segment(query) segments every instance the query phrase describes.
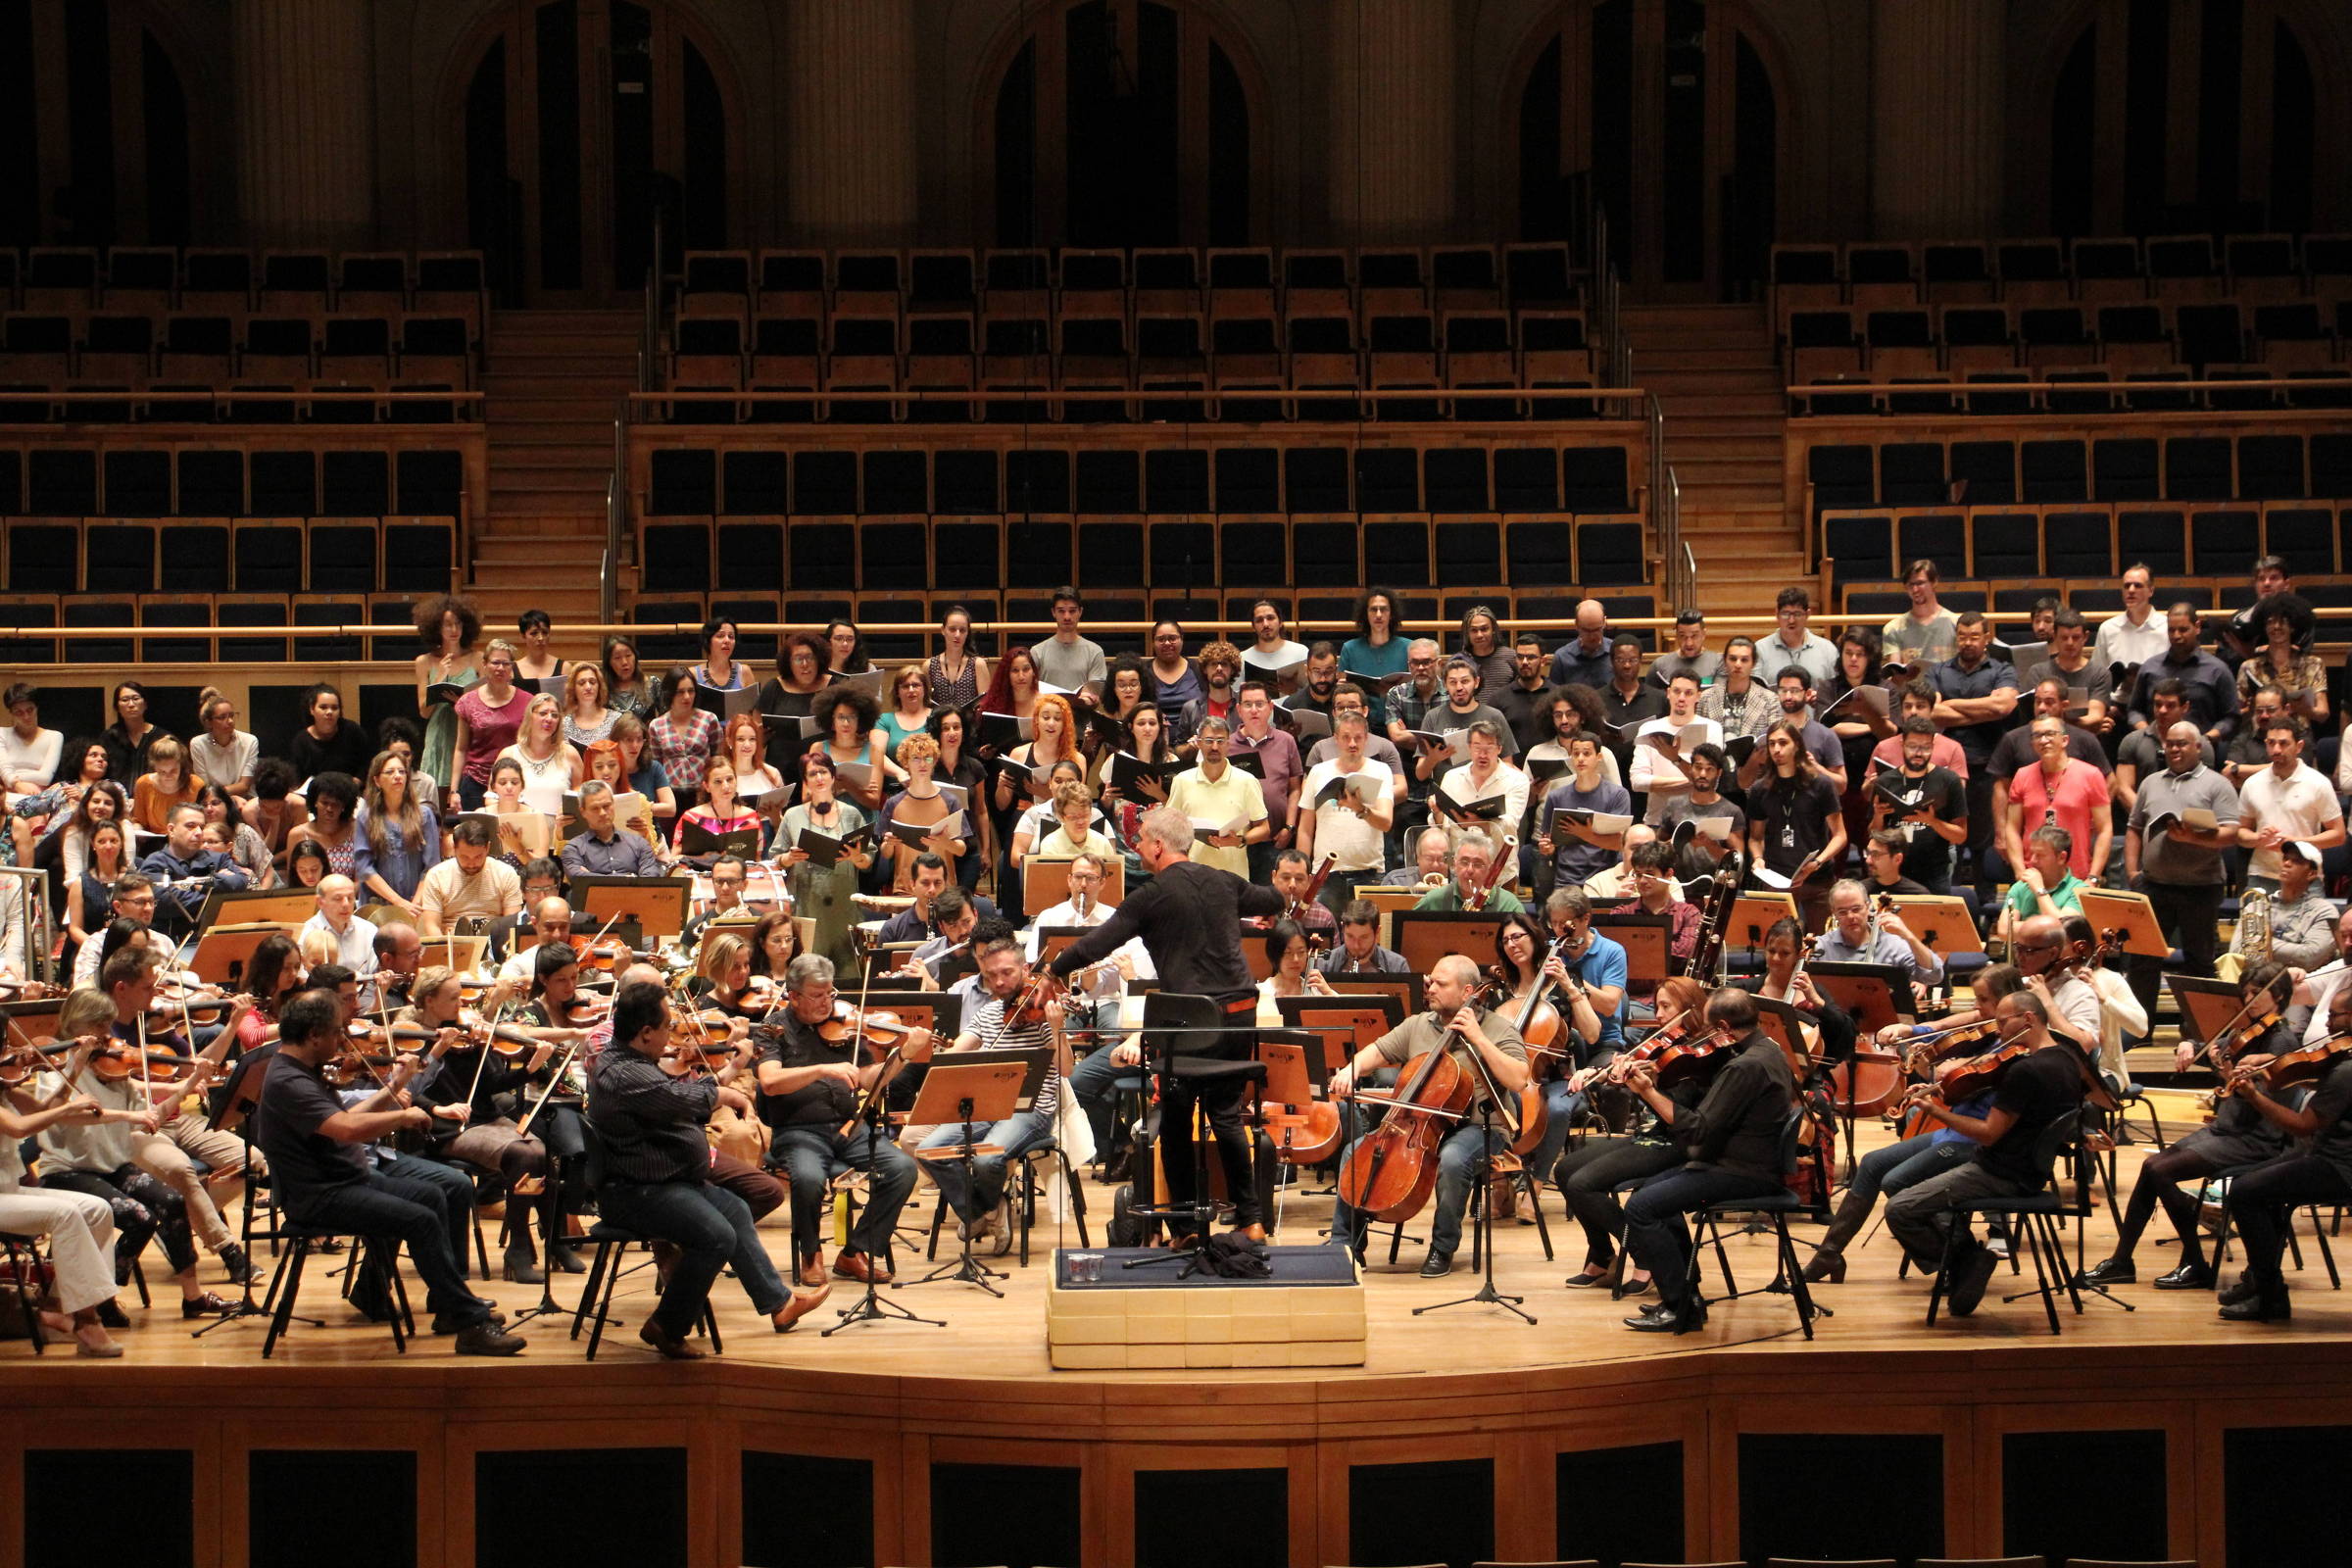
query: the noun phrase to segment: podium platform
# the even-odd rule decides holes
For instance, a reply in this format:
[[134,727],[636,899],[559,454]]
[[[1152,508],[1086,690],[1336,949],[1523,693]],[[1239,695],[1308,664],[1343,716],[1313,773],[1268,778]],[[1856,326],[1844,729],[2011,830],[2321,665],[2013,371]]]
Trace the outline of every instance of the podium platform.
[[1347,1250],[1329,1246],[1278,1246],[1267,1249],[1270,1273],[1265,1279],[1231,1280],[1198,1273],[1180,1280],[1181,1262],[1126,1269],[1128,1259],[1168,1257],[1160,1249],[1102,1249],[1102,1279],[1077,1282],[1070,1267],[1071,1249],[1056,1251],[1047,1294],[1048,1345],[1053,1367],[1082,1370],[1359,1366],[1367,1358],[1365,1288]]

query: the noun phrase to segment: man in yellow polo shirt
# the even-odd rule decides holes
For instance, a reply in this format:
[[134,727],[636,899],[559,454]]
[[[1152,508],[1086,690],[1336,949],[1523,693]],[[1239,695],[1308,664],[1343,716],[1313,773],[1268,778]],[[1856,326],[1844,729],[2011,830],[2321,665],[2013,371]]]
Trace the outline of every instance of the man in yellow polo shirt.
[[[1196,833],[1191,859],[1249,878],[1247,845],[1266,840],[1271,831],[1259,783],[1253,776],[1231,764],[1227,755],[1231,729],[1226,719],[1213,717],[1203,719],[1195,735],[1199,764],[1176,775],[1169,786],[1168,805],[1192,819]],[[1244,831],[1226,831],[1239,821]]]

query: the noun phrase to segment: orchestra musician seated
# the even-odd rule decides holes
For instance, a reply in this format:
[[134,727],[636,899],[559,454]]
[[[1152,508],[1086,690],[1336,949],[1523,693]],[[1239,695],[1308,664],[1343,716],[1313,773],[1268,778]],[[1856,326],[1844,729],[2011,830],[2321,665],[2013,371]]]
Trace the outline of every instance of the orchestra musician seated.
[[1414,906],[1416,911],[1456,911],[1481,909],[1496,913],[1522,912],[1526,906],[1510,889],[1495,878],[1495,849],[1483,829],[1465,828],[1451,851],[1451,879],[1424,895]]
[[2298,1206],[2352,1203],[2352,1052],[2346,1052],[2343,1036],[2352,1028],[2352,986],[2337,984],[2329,995],[2322,1041],[2291,1054],[2301,1069],[2318,1068],[2310,1095],[2299,1102],[2283,1099],[2267,1075],[2282,1064],[2275,1061],[2266,1067],[2240,1062],[2227,1080],[2230,1094],[2246,1098],[2258,1113],[2299,1146],[2232,1178],[2227,1200],[2230,1215],[2244,1243],[2246,1267],[2239,1281],[2220,1297],[2220,1316],[2228,1321],[2285,1321],[2292,1311],[2280,1264],[2290,1219]]
[[1314,956],[1314,967],[1325,975],[1407,975],[1411,968],[1401,955],[1379,944],[1380,911],[1370,901],[1357,899],[1346,905],[1339,917],[1339,943]]
[[1902,920],[1900,914],[1889,906],[1873,915],[1871,896],[1860,881],[1843,878],[1833,885],[1829,898],[1830,923],[1821,936],[1815,956],[1822,961],[1870,963],[1906,970],[1915,986],[1926,987],[1939,983],[1944,975],[1941,959]]
[[[1588,1136],[1574,1149],[1559,1154],[1546,1173],[1559,1189],[1567,1208],[1586,1232],[1587,1253],[1583,1269],[1565,1281],[1573,1289],[1610,1288],[1615,1297],[1641,1296],[1650,1288],[1650,1277],[1637,1268],[1629,1272],[1622,1245],[1625,1227],[1623,1206],[1616,1194],[1618,1187],[1675,1168],[1685,1161],[1684,1151],[1667,1131],[1670,1121],[1644,1109],[1634,1131],[1624,1136]],[[1701,1031],[1708,989],[1695,979],[1677,976],[1663,982],[1657,996],[1658,1028],[1671,1040],[1691,1037]],[[1602,1084],[1622,1089],[1634,1058],[1621,1054],[1577,1075],[1570,1085],[1584,1095]],[[1680,1077],[1668,1094],[1679,1114],[1696,1106],[1708,1081],[1702,1073]]]
[[[950,1054],[979,1050],[1046,1050],[1048,1069],[1028,1107],[997,1122],[975,1121],[968,1130],[974,1143],[993,1146],[994,1152],[974,1153],[968,1174],[960,1158],[936,1158],[925,1161],[948,1206],[958,1216],[960,1235],[975,1242],[997,1235],[1010,1162],[1054,1138],[1068,1062],[1064,1004],[1057,995],[1040,1003],[1031,995],[1033,972],[1019,940],[1006,933],[978,945],[977,957],[986,1000],[965,1014],[961,1030],[945,1050]],[[924,1150],[944,1150],[963,1144],[964,1123],[939,1124],[920,1144]]]
[[[1634,898],[1609,909],[1612,914],[1668,915],[1673,922],[1669,934],[1669,955],[1676,963],[1688,966],[1694,955],[1701,926],[1699,906],[1682,898],[1672,877],[1673,851],[1653,836],[1633,849],[1628,860]],[[1637,994],[1655,989],[1655,981],[1646,986],[1636,985]]]
[[[1440,1143],[1428,1252],[1419,1274],[1438,1279],[1450,1271],[1475,1172],[1491,1155],[1507,1150],[1511,1138],[1485,1086],[1488,1076],[1504,1094],[1514,1094],[1528,1083],[1525,1048],[1508,1018],[1480,1004],[1477,996],[1482,974],[1474,960],[1455,953],[1437,959],[1425,981],[1429,1007],[1353,1054],[1331,1077],[1328,1090],[1334,1097],[1354,1097],[1358,1080],[1384,1066],[1402,1069],[1415,1058],[1434,1051],[1477,1052],[1486,1072],[1467,1067],[1473,1087],[1474,1110]],[[1336,1200],[1331,1232],[1332,1245],[1350,1248],[1361,1261],[1368,1216]],[[1493,1131],[1483,1130],[1478,1105],[1494,1112]]]

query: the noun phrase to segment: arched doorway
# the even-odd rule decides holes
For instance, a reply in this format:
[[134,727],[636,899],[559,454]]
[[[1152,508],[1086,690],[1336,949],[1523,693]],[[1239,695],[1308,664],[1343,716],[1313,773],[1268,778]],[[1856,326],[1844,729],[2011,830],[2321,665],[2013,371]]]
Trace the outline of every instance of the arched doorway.
[[1775,230],[1782,122],[1779,97],[1760,35],[1742,8],[1726,0],[1570,0],[1531,42],[1526,78],[1517,106],[1519,230],[1524,239],[1564,237],[1588,197],[1609,218],[1612,258],[1632,289],[1645,298],[1719,298],[1763,275]]
[[2048,226],[2055,234],[2300,231],[2313,224],[2317,150],[2325,133],[2312,58],[2281,0],[2133,0],[2128,5],[2099,4],[2064,48],[2049,92]]
[[1245,245],[1259,227],[1253,212],[1264,183],[1257,175],[1249,88],[1239,59],[1197,9],[1153,0],[1079,0],[1043,9],[1015,41],[983,123],[981,164],[993,197],[995,242],[1008,246]]
[[171,48],[132,0],[0,5],[0,245],[186,245],[198,236],[199,186],[186,81]]
[[736,228],[741,151],[732,94],[676,6],[628,0],[514,0],[481,46],[466,82],[461,111],[468,241],[484,252],[502,296],[535,304],[597,303],[632,294],[643,287],[656,210],[661,211],[670,260],[682,250],[723,248]]

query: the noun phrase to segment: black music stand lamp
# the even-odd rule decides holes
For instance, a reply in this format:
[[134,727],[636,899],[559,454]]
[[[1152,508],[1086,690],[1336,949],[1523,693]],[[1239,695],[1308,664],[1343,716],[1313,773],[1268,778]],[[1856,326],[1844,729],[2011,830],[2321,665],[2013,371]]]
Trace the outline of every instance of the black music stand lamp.
[[[914,1126],[960,1122],[961,1142],[954,1148],[926,1152],[920,1156],[960,1164],[968,1194],[976,1192],[975,1161],[982,1152],[1006,1153],[1000,1146],[979,1146],[974,1137],[974,1123],[994,1124],[1014,1115],[1027,1073],[1019,1062],[951,1063],[935,1060],[926,1075],[908,1118]],[[945,1281],[972,1283],[998,1298],[1004,1295],[990,1281],[1010,1276],[989,1268],[973,1256],[969,1225],[959,1225],[960,1241],[958,1258],[908,1284],[919,1285]]]
[[[1194,994],[1155,992],[1147,997],[1139,1039],[1146,1075],[1158,1074],[1162,1116],[1168,1115],[1169,1088],[1174,1084],[1205,1085],[1226,1079],[1263,1086],[1267,1071],[1262,1061],[1204,1054],[1180,1054],[1180,1046],[1187,1042],[1209,1048],[1235,1034],[1250,1032],[1254,1024],[1236,1025],[1212,998]],[[1150,1257],[1126,1260],[1121,1266],[1132,1269],[1181,1259],[1185,1265],[1179,1279],[1202,1270],[1203,1248],[1218,1205],[1208,1195],[1207,1156],[1213,1134],[1204,1140],[1196,1128],[1193,1140],[1193,1201],[1186,1206],[1129,1203],[1129,1214],[1151,1220],[1188,1219],[1194,1245]],[[1152,1130],[1150,1150],[1144,1151],[1133,1168],[1148,1173],[1151,1152],[1155,1151],[1160,1133]]]

